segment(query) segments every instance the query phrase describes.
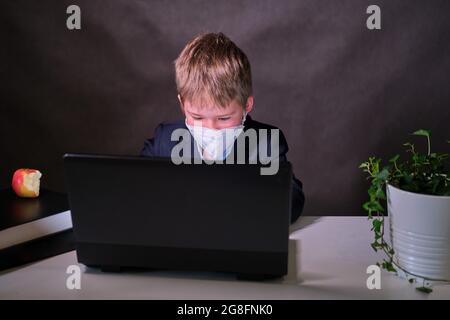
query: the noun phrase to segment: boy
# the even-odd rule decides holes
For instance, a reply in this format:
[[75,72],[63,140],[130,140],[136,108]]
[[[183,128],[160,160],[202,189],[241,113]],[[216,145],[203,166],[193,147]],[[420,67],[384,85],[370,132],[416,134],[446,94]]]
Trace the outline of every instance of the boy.
[[[209,33],[198,36],[189,42],[175,61],[176,82],[181,110],[185,116],[185,120],[171,123],[162,123],[156,128],[154,138],[146,140],[140,156],[169,157],[173,156],[173,149],[180,141],[172,141],[174,131],[178,129],[189,130],[195,144],[194,154],[204,160],[215,160],[222,161],[234,155],[237,151],[235,147],[239,136],[254,129],[258,136],[256,149],[277,151],[278,161],[287,161],[286,154],[288,150],[288,145],[282,132],[273,126],[254,121],[249,115],[253,107],[251,67],[247,57],[244,52],[222,33]],[[300,215],[303,209],[305,200],[300,180],[294,177],[293,184],[291,222],[295,221]],[[263,139],[262,131],[277,132],[276,149],[272,139]],[[251,147],[246,146],[246,162],[250,162]],[[261,162],[261,152],[257,151],[255,157]],[[267,144],[261,148],[262,143]]]

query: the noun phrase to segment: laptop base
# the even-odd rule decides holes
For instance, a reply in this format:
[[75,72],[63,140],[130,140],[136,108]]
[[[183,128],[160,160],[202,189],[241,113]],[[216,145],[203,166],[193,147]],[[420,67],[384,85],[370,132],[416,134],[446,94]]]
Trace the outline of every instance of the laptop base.
[[[118,273],[130,268],[142,268],[148,270],[163,270],[221,272],[230,272],[236,274],[237,279],[253,281],[266,280],[281,277],[287,274],[287,265],[279,261],[287,261],[287,252],[247,252],[228,250],[196,249],[143,246],[78,243],[77,248],[77,254],[78,262],[92,268],[98,268],[103,272],[111,272]],[[116,264],[119,260],[121,264]],[[255,264],[258,268],[254,268]]]

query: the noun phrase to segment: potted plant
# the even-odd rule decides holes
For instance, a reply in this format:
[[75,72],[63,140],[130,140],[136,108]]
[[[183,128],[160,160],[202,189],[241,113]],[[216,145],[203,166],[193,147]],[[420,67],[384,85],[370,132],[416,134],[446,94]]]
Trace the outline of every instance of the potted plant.
[[[450,184],[449,153],[436,153],[431,151],[431,136],[430,131],[421,129],[413,133],[413,135],[425,137],[427,141],[427,153],[417,151],[414,144],[408,142],[404,144],[407,152],[407,157],[403,158],[398,154],[384,164],[380,158],[371,157],[359,166],[367,175],[371,183],[368,190],[369,200],[363,204],[363,208],[368,212],[368,218],[372,220],[372,230],[374,234],[374,240],[371,246],[375,251],[383,251],[386,257],[381,263],[377,263],[380,267],[390,272],[394,272],[413,283],[422,284],[415,288],[424,292],[432,292],[431,286],[437,282],[450,282]],[[389,218],[389,225],[386,229],[384,216],[386,204]],[[385,237],[385,231],[389,230],[390,242]]]

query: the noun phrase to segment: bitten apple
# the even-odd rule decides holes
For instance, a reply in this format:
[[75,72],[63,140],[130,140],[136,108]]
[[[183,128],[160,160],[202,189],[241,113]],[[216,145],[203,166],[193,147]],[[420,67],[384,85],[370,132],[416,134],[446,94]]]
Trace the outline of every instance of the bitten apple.
[[40,171],[35,169],[22,168],[15,171],[13,176],[12,183],[12,187],[16,194],[21,197],[30,198],[35,198],[39,196],[40,184],[40,179],[42,175]]

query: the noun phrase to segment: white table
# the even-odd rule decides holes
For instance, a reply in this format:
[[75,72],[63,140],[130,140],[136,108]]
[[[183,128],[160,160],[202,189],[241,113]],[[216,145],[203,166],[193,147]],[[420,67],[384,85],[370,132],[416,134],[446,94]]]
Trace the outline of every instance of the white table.
[[382,257],[373,251],[369,245],[372,239],[369,221],[364,217],[302,217],[291,227],[289,265],[289,274],[284,278],[261,282],[239,281],[233,275],[218,273],[174,272],[170,271],[150,272],[103,273],[95,269],[87,268],[80,264],[81,270],[81,290],[69,290],[66,286],[66,270],[69,265],[78,265],[74,251],[25,266],[0,273],[0,299],[442,299],[450,299],[450,285],[435,286],[433,292],[428,295],[417,291],[406,281],[383,271],[381,275],[381,290],[369,290],[366,285],[367,276],[366,269]]

